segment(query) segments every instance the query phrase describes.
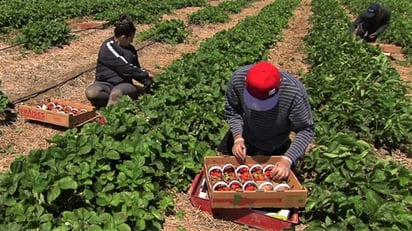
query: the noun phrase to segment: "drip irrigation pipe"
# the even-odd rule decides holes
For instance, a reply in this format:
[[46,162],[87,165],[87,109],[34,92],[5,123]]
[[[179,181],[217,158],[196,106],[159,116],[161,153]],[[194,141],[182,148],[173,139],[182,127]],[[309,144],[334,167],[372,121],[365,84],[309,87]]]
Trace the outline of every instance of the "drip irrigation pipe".
[[0,47],[0,51],[2,51],[15,47],[25,44],[23,43],[18,43],[7,47],[1,48]]
[[[107,28],[110,24],[111,23],[104,23],[106,24],[102,24],[101,26],[89,28],[68,32],[71,33],[77,33],[89,30],[97,29],[101,29],[102,30]],[[0,47],[0,51],[2,51],[12,48],[23,45],[25,43],[16,43],[18,44],[14,44],[7,47],[1,48]]]
[[84,70],[77,74],[62,81],[58,83],[47,87],[43,89],[37,91],[25,96],[19,98],[11,102],[13,104],[19,103],[27,100],[38,95],[54,88],[62,85],[69,81],[74,79],[94,69],[96,67],[94,66]]

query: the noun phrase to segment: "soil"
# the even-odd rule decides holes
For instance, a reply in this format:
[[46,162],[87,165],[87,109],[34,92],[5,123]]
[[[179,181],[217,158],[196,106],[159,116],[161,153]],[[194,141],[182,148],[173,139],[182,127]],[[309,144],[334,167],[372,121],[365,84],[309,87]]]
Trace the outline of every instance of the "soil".
[[[35,54],[17,47],[0,50],[0,65],[4,68],[0,69],[1,89],[15,104],[32,104],[45,102],[48,98],[58,98],[82,103],[90,104],[84,96],[84,88],[94,80],[94,67],[97,57],[97,53],[101,43],[113,33],[113,27],[98,29],[88,29],[102,26],[105,22],[96,21],[85,19],[78,19],[70,22],[74,31],[78,35],[78,39],[61,48],[54,48],[42,54]],[[144,42],[136,45],[141,64],[144,68],[157,74],[174,61],[186,53],[195,52],[202,41],[213,36],[219,31],[229,29],[248,16],[258,14],[261,9],[272,2],[271,0],[261,0],[255,2],[238,14],[232,15],[230,22],[226,23],[200,26],[189,25],[190,35],[185,43],[176,45]],[[43,149],[48,147],[47,139],[65,130],[60,128],[47,124],[25,121],[18,116],[13,120],[0,122],[0,172],[7,171],[11,163],[18,154],[26,155],[33,149]],[[273,46],[268,57],[270,61],[282,69],[286,70],[298,76],[303,74],[310,68],[305,63],[305,53],[302,47],[302,39],[307,33],[310,28],[311,0],[304,0],[294,13],[294,17],[290,19],[289,26],[283,33],[283,39]],[[245,230],[245,226],[228,221],[213,218],[212,216],[191,206],[187,193],[178,193],[175,198],[175,210],[184,216],[168,216],[163,230]],[[391,63],[405,81],[412,81],[412,67],[396,60]],[[200,9],[199,7],[190,7],[174,11],[173,15],[164,15],[164,20],[175,18],[187,22],[188,15]],[[388,153],[383,150],[376,150],[382,156],[389,155],[412,170],[412,161],[403,152]],[[137,28],[139,32],[149,29],[152,25],[137,24]],[[222,1],[209,1],[213,6]],[[295,230],[303,229],[304,225],[298,225]],[[0,42],[0,48],[9,46]],[[252,227],[247,230],[257,230]]]

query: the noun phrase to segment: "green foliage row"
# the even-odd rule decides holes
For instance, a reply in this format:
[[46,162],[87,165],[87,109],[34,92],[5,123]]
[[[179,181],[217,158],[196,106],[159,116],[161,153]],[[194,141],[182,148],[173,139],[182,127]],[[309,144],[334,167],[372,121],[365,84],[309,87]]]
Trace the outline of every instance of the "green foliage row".
[[411,213],[412,205],[412,175],[409,170],[389,158],[385,159],[380,158],[375,155],[370,144],[343,133],[318,134],[322,140],[303,161],[303,168],[299,170],[305,179],[305,184],[310,190],[310,195],[307,202],[303,218],[308,225],[305,230],[311,231],[334,230],[410,230],[412,226],[412,217]]
[[[410,99],[407,95],[409,87],[405,84],[388,59],[378,48],[351,36],[347,33],[348,17],[344,10],[340,7],[336,9],[322,5],[325,9],[320,8],[313,17],[314,25],[305,39],[308,52],[308,59],[312,66],[312,71],[304,78],[309,90],[313,107],[318,121],[318,128],[326,131],[331,129],[344,132],[360,139],[364,139],[378,147],[396,148],[401,147],[410,148],[412,144],[412,106]],[[333,17],[333,21],[323,19]],[[330,40],[332,33],[334,38]]]
[[[3,113],[10,103],[10,102],[7,96],[0,90],[0,109],[0,113]],[[1,90],[1,79],[0,81],[0,88]]]
[[230,20],[230,14],[240,13],[242,9],[252,2],[257,0],[227,0],[222,2],[215,6],[209,5],[196,12],[189,15],[189,24],[203,25],[209,23],[222,23],[226,22]]
[[182,20],[174,19],[163,21],[158,23],[152,28],[142,32],[137,35],[137,41],[148,40],[158,42],[162,42],[172,44],[183,43],[186,39],[189,33],[186,26]]
[[89,230],[159,230],[162,224],[164,211],[173,204],[173,199],[162,189],[161,180],[167,173],[161,162],[156,161],[157,157],[153,150],[158,151],[154,145],[149,147],[147,137],[141,135],[150,131],[144,118],[139,118],[134,115],[138,109],[130,101],[119,105],[123,108],[112,108],[108,112],[112,116],[107,117],[108,124],[104,126],[94,123],[89,124],[80,131],[73,129],[51,139],[51,147],[45,150],[34,150],[26,157],[20,156],[12,163],[10,172],[0,175],[1,189],[0,201],[1,205],[1,230],[27,230],[37,228],[41,230]]
[[[403,166],[394,162],[391,158],[383,159],[377,157],[373,150],[373,143],[395,147],[399,147],[403,143],[411,145],[411,117],[412,105],[405,95],[406,89],[398,74],[391,68],[387,58],[375,47],[349,36],[346,29],[349,21],[345,12],[336,0],[313,0],[312,5],[314,14],[311,19],[313,25],[305,39],[308,56],[308,60],[312,65],[311,71],[304,78],[317,123],[316,132],[316,146],[304,159],[299,172],[310,192],[303,218],[308,225],[306,230],[410,230],[412,226],[412,173]],[[330,39],[331,34],[335,35]]]
[[164,217],[174,205],[169,190],[187,190],[194,176],[202,166],[204,155],[214,155],[211,145],[221,138],[219,132],[224,130],[226,122],[223,118],[222,93],[232,71],[239,66],[264,58],[268,48],[278,39],[299,0],[278,0],[263,10],[258,16],[249,18],[231,30],[221,32],[204,43],[198,52],[186,55],[182,60],[175,61],[158,79],[153,88],[157,92],[153,95],[145,95],[136,103],[125,97],[116,105],[101,109],[108,123],[101,125],[91,123],[87,124],[81,129],[72,129],[50,139],[51,146],[44,150],[32,150],[27,157],[18,157],[11,165],[11,171],[0,175],[0,230],[160,230]]
[[36,53],[41,53],[47,50],[52,47],[56,46],[60,47],[67,44],[77,36],[70,34],[70,28],[65,22],[56,20],[41,20],[34,22],[28,24],[20,30],[20,33],[16,39],[16,42],[24,44],[25,48],[32,50]]
[[18,37],[11,42],[16,43],[23,43],[26,48],[40,53],[54,46],[60,46],[66,44],[74,38],[70,33],[66,20],[79,17],[91,17],[113,23],[118,20],[119,15],[126,13],[130,14],[138,23],[153,23],[158,22],[164,13],[170,13],[173,9],[191,6],[202,6],[206,4],[206,0],[157,0],[145,1],[133,0],[125,2],[120,0],[101,0],[97,1],[75,0],[64,1],[52,0],[32,0],[28,1],[24,0],[12,0],[0,2],[0,33],[8,33],[17,30]]
[[[377,39],[384,42],[389,43],[403,47],[403,53],[407,55],[409,60],[411,59],[412,51],[412,18],[410,17],[412,14],[412,3],[407,0],[380,0],[379,3],[390,8],[392,12],[390,24],[386,31]],[[367,8],[370,3],[362,0],[344,0],[340,2],[346,5],[356,17],[359,14],[365,9]]]

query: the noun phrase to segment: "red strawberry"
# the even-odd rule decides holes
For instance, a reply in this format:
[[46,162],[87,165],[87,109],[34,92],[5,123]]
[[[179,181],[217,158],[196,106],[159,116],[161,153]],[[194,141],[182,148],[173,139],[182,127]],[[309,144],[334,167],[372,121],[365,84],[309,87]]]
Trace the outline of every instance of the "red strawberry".
[[101,116],[98,121],[99,126],[100,125],[103,125],[107,122],[106,121],[105,117]]
[[235,191],[239,189],[241,189],[241,185],[237,183],[233,183],[235,184],[232,184],[230,188],[231,188],[231,190]]
[[266,169],[265,172],[266,177],[270,179],[271,177],[271,171],[273,168],[274,167],[270,167]]

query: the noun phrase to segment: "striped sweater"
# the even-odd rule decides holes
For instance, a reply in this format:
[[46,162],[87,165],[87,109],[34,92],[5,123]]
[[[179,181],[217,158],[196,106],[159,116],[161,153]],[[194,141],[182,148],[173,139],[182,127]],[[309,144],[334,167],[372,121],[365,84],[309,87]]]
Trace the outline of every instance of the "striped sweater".
[[305,150],[314,137],[314,122],[312,117],[312,113],[305,88],[301,82],[291,74],[284,71],[280,71],[282,80],[279,91],[280,97],[277,106],[268,111],[255,111],[247,108],[243,101],[243,93],[245,86],[245,78],[248,71],[252,65],[246,65],[235,71],[230,81],[226,92],[225,113],[233,135],[241,134],[246,141],[262,151],[270,152],[280,147],[287,142],[292,131],[297,133],[290,147],[284,155],[290,158],[294,163],[303,155]]

